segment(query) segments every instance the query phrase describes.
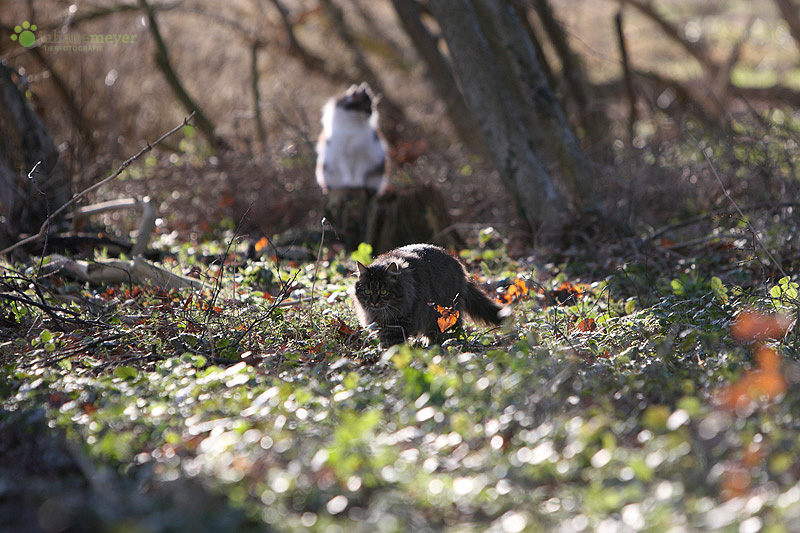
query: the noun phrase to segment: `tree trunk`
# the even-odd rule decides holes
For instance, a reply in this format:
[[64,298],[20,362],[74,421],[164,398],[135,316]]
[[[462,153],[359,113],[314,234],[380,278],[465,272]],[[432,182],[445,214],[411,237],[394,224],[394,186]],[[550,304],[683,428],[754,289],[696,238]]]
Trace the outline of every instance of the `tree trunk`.
[[540,238],[548,242],[559,236],[567,219],[568,203],[564,195],[555,185],[538,152],[555,149],[556,159],[571,192],[577,193],[582,184],[589,183],[591,179],[586,161],[547,82],[524,30],[512,9],[504,3],[492,0],[431,0],[431,9],[440,25],[467,104],[482,134],[502,181],[515,199],[520,214],[539,231]]
[[178,77],[170,61],[166,45],[159,29],[154,10],[146,0],[139,0],[139,5],[147,18],[150,32],[153,38],[155,49],[154,56],[156,64],[176,98],[180,101],[188,113],[195,113],[194,122],[200,132],[213,148],[228,149],[226,143],[216,135],[214,125],[200,107],[188,93]]
[[541,153],[546,166],[556,165],[574,206],[579,208],[585,203],[592,203],[593,189],[593,172],[567,119],[549,84],[521,21],[510,3],[500,0],[475,0],[473,4],[495,56],[515,99],[519,114],[525,121],[529,132],[535,142],[534,149]]
[[321,5],[328,17],[337,36],[346,46],[350,53],[353,65],[360,80],[368,83],[375,93],[381,95],[383,133],[391,144],[397,140],[397,126],[405,121],[405,117],[402,107],[391,98],[387,93],[379,76],[369,63],[366,55],[362,52],[363,47],[359,43],[345,19],[343,10],[331,0],[320,0]]
[[[580,58],[571,48],[565,34],[564,30],[556,19],[549,1],[545,0],[534,0],[535,11],[561,63],[563,74],[563,83],[567,92],[571,97],[577,109],[580,121],[586,132],[587,137],[593,141],[601,141],[607,130],[602,112],[592,107],[590,85],[587,75],[583,68]],[[537,54],[538,58],[542,54]]]
[[791,35],[795,41],[796,45],[800,47],[800,18],[797,9],[791,0],[774,0],[780,10],[789,28]]
[[70,197],[70,181],[60,162],[54,142],[15,83],[16,73],[8,67],[0,63],[0,220],[0,250],[16,242],[22,233],[37,233],[48,215],[68,201]]
[[467,147],[476,152],[484,152],[485,149],[461,94],[450,65],[447,60],[438,49],[438,40],[429,31],[421,19],[421,8],[417,0],[391,0],[400,21],[418,53],[427,66],[428,77],[445,105],[446,112],[450,121],[454,127],[458,136]]

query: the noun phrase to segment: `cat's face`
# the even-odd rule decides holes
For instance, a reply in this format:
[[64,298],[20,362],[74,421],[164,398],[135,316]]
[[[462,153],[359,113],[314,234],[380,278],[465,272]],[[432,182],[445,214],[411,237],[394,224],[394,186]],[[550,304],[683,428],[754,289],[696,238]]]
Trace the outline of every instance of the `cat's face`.
[[355,285],[355,294],[361,304],[368,309],[375,311],[379,311],[395,305],[402,297],[399,279],[399,270],[397,264],[393,262],[386,266],[377,266],[367,267],[358,262],[359,278]]
[[360,86],[352,85],[344,95],[337,100],[337,105],[345,109],[353,111],[359,111],[370,115],[372,111],[372,100],[373,96],[370,88],[366,83],[362,83]]

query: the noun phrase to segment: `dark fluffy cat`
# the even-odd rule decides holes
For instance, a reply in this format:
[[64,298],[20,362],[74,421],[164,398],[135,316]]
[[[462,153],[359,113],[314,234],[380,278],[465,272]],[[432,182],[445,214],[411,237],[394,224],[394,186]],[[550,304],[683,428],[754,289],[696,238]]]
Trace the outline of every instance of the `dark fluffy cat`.
[[472,281],[461,263],[442,248],[426,244],[415,244],[394,249],[381,255],[369,266],[358,263],[359,278],[355,285],[355,295],[354,304],[359,322],[363,327],[374,324],[378,329],[381,346],[385,347],[404,342],[408,337],[422,335],[432,342],[440,342],[441,334],[437,321],[440,316],[433,304],[445,307],[453,306],[461,313],[455,326],[461,325],[461,317],[466,314],[471,320],[486,324],[499,325],[504,317],[508,315],[508,310],[497,303]]

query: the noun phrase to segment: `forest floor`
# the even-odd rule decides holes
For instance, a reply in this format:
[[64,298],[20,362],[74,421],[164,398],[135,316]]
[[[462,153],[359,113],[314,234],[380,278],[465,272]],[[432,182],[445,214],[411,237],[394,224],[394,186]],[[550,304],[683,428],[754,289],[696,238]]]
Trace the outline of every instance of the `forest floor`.
[[[304,260],[280,258],[266,239],[248,243],[232,230],[187,241],[162,233],[153,244],[161,267],[205,283],[203,290],[169,289],[150,284],[95,285],[48,273],[48,263],[5,264],[4,288],[19,299],[4,306],[0,369],[0,452],[0,526],[13,531],[368,531],[668,531],[793,531],[800,516],[798,413],[800,409],[798,258],[796,202],[760,200],[740,207],[722,184],[715,210],[662,228],[605,234],[584,223],[570,247],[531,252],[496,227],[476,228],[459,254],[472,275],[514,311],[507,325],[489,330],[468,324],[440,346],[413,342],[382,351],[373,333],[358,327],[349,300],[356,260],[370,262],[368,245],[351,254],[333,243],[319,243]],[[706,178],[746,163],[721,159],[711,145],[704,156],[687,159],[684,165]],[[767,172],[752,160],[760,145],[750,140],[730,152],[750,162],[749,173]],[[772,174],[762,183],[796,187]]]

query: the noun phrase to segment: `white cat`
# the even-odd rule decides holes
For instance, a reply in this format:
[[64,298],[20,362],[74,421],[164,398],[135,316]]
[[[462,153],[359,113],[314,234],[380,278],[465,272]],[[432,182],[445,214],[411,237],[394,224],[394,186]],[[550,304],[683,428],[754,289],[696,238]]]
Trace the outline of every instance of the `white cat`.
[[373,101],[374,97],[370,88],[365,82],[359,86],[353,85],[341,96],[332,98],[322,107],[322,132],[317,143],[317,154],[316,179],[321,188],[326,192],[331,189],[352,188],[366,188],[382,193],[388,185],[388,177],[386,171],[386,146],[378,132],[378,113]]

